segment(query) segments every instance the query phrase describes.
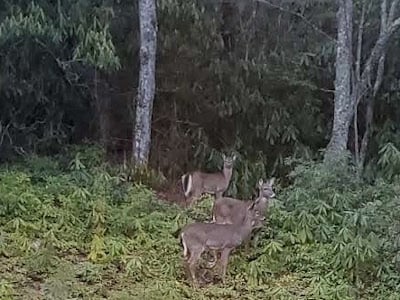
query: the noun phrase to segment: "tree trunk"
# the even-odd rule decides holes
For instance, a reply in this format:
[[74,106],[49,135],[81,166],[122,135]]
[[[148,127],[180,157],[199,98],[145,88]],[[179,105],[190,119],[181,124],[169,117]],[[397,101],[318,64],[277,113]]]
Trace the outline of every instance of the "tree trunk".
[[367,106],[365,120],[365,131],[362,140],[360,152],[360,166],[363,167],[365,162],[366,155],[367,153],[369,140],[371,133],[371,129],[373,118],[373,111],[375,99],[380,87],[383,80],[384,69],[385,59],[385,55],[382,55],[379,61],[377,70],[377,74],[376,78],[371,99],[367,102]]
[[136,165],[147,165],[149,156],[151,141],[151,126],[153,103],[155,92],[155,69],[156,57],[157,35],[157,29],[156,6],[155,0],[139,0],[140,45],[140,62],[139,81],[138,92],[136,102],[136,116],[133,137],[133,159]]
[[353,0],[339,0],[339,6],[337,14],[337,19],[338,33],[336,53],[336,69],[334,105],[334,116],[332,134],[325,155],[325,160],[335,160],[341,156],[346,151],[347,147],[349,128],[350,122],[353,115],[354,107],[351,95],[351,79],[352,57],[352,32],[353,28],[352,24],[353,6]]
[[389,10],[388,0],[382,0],[381,5],[381,23],[379,36],[365,64],[364,70],[358,83],[358,90],[361,91],[362,95],[366,94],[367,90],[371,88],[371,80],[373,72],[376,70],[376,76],[374,85],[372,89],[372,95],[367,98],[367,107],[365,119],[365,130],[361,144],[359,164],[362,168],[365,162],[373,118],[373,111],[374,101],[383,80],[384,67],[387,48],[392,34],[397,31],[400,26],[400,18],[395,19],[395,17],[400,0],[392,0]]
[[[108,113],[109,95],[107,95],[107,90],[103,81],[102,83],[101,77],[96,69],[94,69],[94,96],[96,108],[98,123],[100,143],[105,150],[107,150],[109,142],[109,124]],[[100,81],[100,86],[98,85]]]

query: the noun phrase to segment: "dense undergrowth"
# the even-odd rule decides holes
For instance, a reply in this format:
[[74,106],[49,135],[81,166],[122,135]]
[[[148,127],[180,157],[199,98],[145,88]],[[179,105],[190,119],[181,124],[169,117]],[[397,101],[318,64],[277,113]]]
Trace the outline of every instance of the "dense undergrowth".
[[122,171],[103,163],[103,154],[94,148],[67,149],[66,154],[54,158],[30,157],[20,163],[1,166],[0,175],[0,299],[357,299],[400,299],[399,256],[400,209],[398,196],[400,185],[377,181],[373,187],[356,179],[353,170],[342,167],[326,169],[318,164],[300,164],[291,175],[292,185],[279,193],[270,210],[268,226],[258,233],[255,244],[248,252],[241,248],[235,251],[230,260],[227,282],[195,290],[189,286],[184,276],[181,259],[182,253],[179,241],[174,232],[191,220],[208,220],[211,203],[209,198],[191,211],[157,200],[153,192],[144,186],[126,182]]

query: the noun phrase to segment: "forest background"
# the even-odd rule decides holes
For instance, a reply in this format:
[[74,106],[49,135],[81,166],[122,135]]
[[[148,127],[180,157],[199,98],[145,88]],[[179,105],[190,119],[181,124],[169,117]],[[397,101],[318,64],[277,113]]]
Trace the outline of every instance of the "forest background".
[[[0,232],[1,274],[10,274],[0,281],[0,296],[19,299],[36,291],[40,297],[121,297],[176,297],[181,298],[254,297],[292,299],[399,299],[399,240],[398,177],[400,170],[399,36],[400,12],[398,0],[215,1],[157,0],[157,42],[155,95],[152,107],[150,156],[145,168],[138,171],[132,163],[140,63],[139,5],[137,1],[20,1],[0,1],[0,159],[2,163],[0,178],[1,228]],[[269,225],[260,235],[258,245],[251,254],[235,256],[231,269],[231,287],[217,285],[204,291],[193,291],[185,285],[179,259],[180,246],[171,233],[191,219],[207,219],[208,201],[199,208],[184,210],[176,205],[159,203],[155,194],[172,201],[180,198],[179,178],[185,171],[197,169],[215,170],[221,167],[221,152],[238,154],[228,194],[243,198],[251,198],[258,178],[278,177],[278,198],[271,207]],[[160,239],[170,246],[160,255],[157,243]]]

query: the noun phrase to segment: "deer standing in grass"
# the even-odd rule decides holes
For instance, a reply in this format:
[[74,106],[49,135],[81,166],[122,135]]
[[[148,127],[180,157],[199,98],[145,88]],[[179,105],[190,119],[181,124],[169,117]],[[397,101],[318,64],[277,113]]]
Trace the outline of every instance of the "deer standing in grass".
[[[268,207],[269,200],[275,197],[275,194],[273,190],[273,185],[276,178],[271,178],[265,182],[260,178],[258,184],[259,193],[258,197],[253,201],[245,201],[229,197],[218,198],[214,203],[212,212],[213,218],[213,222],[219,224],[240,224],[244,222],[249,205],[253,205],[257,215],[264,219],[265,213]],[[217,251],[211,251],[213,259],[213,263],[210,262],[210,268],[214,267],[217,261]],[[244,242],[246,250],[250,245],[251,236],[249,235]],[[260,222],[258,227],[252,229],[257,229],[263,226]]]
[[226,274],[226,273],[229,256],[231,251],[240,245],[263,220],[257,213],[254,207],[254,202],[247,207],[244,222],[241,224],[226,224],[206,223],[198,222],[187,225],[181,231],[180,236],[183,247],[183,253],[186,264],[189,271],[191,279],[194,285],[197,286],[197,281],[196,274],[197,266],[203,252],[207,250],[216,251],[221,251],[221,256],[222,274],[221,278],[223,282]]
[[203,193],[207,193],[215,195],[216,199],[220,198],[227,189],[229,185],[232,176],[233,166],[236,157],[234,154],[232,157],[223,155],[224,164],[222,171],[214,173],[207,173],[199,171],[195,171],[191,173],[184,174],[181,178],[183,188],[185,197],[188,204],[190,206],[196,201],[200,198]]

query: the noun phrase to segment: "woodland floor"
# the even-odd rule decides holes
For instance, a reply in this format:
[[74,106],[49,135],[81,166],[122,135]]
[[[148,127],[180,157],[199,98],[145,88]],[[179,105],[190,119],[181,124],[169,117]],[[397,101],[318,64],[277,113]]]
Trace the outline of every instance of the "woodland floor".
[[[294,235],[292,227],[286,227],[291,218],[286,211],[272,209],[266,226],[257,235],[256,242],[247,250],[242,247],[235,250],[230,257],[226,283],[217,282],[198,289],[192,288],[185,277],[182,258],[182,249],[178,236],[179,229],[186,224],[195,220],[209,221],[213,199],[209,197],[192,208],[181,207],[183,196],[179,183],[172,189],[155,193],[144,186],[120,180],[119,171],[93,162],[90,150],[87,159],[83,155],[73,163],[35,157],[24,163],[1,167],[0,172],[0,299],[147,299],[354,299],[346,274],[340,269],[332,271],[331,262],[335,254],[331,243],[301,242],[302,232],[296,233],[300,237],[290,242]],[[378,282],[368,282],[365,292],[359,299],[398,299],[391,288]],[[296,220],[293,229],[299,224]]]

